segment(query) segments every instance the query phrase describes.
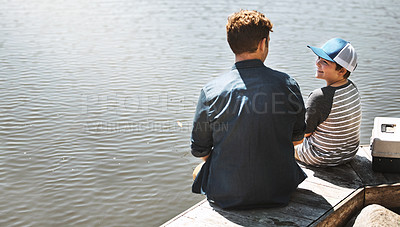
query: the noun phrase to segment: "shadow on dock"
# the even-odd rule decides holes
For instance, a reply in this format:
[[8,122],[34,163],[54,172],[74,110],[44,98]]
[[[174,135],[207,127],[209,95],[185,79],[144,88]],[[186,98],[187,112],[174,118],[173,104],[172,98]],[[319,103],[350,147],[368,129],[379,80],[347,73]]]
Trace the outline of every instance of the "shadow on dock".
[[285,207],[271,208],[263,208],[247,210],[225,210],[212,203],[209,204],[213,209],[216,212],[224,218],[230,223],[234,223],[240,226],[306,226],[313,222],[314,220],[323,215],[326,211],[331,209],[332,205],[322,196],[313,192],[313,191],[305,189],[298,189],[293,195],[289,204]]

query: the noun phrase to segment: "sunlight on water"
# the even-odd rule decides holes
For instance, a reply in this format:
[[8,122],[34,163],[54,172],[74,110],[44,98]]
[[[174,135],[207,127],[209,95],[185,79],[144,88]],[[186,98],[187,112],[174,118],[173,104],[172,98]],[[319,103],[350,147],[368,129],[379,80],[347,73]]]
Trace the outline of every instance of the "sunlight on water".
[[359,54],[359,66],[351,78],[359,87],[362,97],[363,116],[361,138],[363,144],[368,144],[374,116],[400,117],[400,86],[398,82],[400,50],[400,3],[394,0],[372,1],[296,1],[292,0],[274,1],[211,1],[121,0],[69,1],[59,0],[9,1],[5,0],[1,2],[0,21],[0,140],[2,151],[0,158],[0,226],[158,226],[203,198],[191,193],[191,172],[199,161],[190,154],[190,129],[200,89],[208,81],[231,68],[234,58],[227,45],[224,28],[227,16],[240,8],[255,9],[265,13],[274,23],[267,66],[289,73],[299,82],[305,99],[312,90],[325,84],[314,78],[314,56],[306,45],[319,46],[332,37],[341,37],[352,42]]

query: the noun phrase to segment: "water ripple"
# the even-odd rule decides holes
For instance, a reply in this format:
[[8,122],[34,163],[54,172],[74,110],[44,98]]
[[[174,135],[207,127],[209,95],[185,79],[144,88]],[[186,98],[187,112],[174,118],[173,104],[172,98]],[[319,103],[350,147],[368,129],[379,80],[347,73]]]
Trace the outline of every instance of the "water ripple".
[[190,193],[191,172],[199,161],[190,155],[190,131],[199,91],[205,83],[230,69],[234,60],[226,40],[224,27],[229,14],[242,8],[256,9],[267,14],[274,24],[267,65],[292,75],[300,84],[305,100],[310,92],[325,83],[314,78],[314,57],[306,45],[320,45],[327,39],[338,36],[350,40],[357,50],[360,60],[358,68],[351,77],[356,82],[362,96],[363,114],[361,133],[362,144],[368,143],[374,116],[400,117],[399,105],[398,64],[400,43],[399,2],[391,0],[375,1],[368,0],[362,4],[355,0],[325,1],[297,1],[291,0],[263,2],[259,1],[204,1],[200,2],[155,0],[143,1],[109,0],[93,1],[4,1],[0,15],[0,145],[2,149],[0,157],[0,188],[3,192],[0,198],[0,226],[158,226],[204,197]]

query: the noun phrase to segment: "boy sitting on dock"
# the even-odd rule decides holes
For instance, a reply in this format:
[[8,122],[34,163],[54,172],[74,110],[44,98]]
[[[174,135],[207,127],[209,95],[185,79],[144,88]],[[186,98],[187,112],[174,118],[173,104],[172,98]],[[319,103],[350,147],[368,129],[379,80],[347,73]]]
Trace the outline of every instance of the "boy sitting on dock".
[[359,135],[361,120],[361,104],[358,90],[353,82],[348,79],[350,75],[355,69],[357,65],[357,55],[352,45],[343,39],[335,38],[328,41],[320,48],[308,46],[318,57],[316,61],[317,70],[316,74],[316,78],[326,80],[326,87],[315,90],[310,94],[306,104],[306,134],[303,142],[295,147],[295,155],[296,159],[308,165],[319,166],[334,166],[346,163],[352,159],[358,150],[360,140]]
[[192,188],[193,192],[206,194],[209,201],[223,208],[238,208],[273,207],[288,205],[291,194],[306,177],[304,173],[295,161],[293,141],[298,141],[304,138],[305,121],[304,117],[305,109],[300,89],[296,81],[288,75],[265,66],[264,62],[268,54],[269,36],[272,31],[272,24],[269,19],[259,12],[243,10],[230,16],[226,26],[228,43],[235,55],[235,63],[232,70],[213,80],[202,88],[194,119],[191,142],[191,151],[194,156],[201,157],[206,161],[196,176]]

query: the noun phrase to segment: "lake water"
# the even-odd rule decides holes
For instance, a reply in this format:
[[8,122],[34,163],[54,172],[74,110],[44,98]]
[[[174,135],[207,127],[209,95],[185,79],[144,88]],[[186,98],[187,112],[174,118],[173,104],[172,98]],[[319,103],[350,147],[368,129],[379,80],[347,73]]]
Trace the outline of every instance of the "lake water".
[[358,85],[362,98],[363,113],[361,142],[368,145],[375,116],[400,117],[400,40],[400,0],[379,0],[300,1],[296,0],[250,1],[119,0],[31,0],[0,0],[0,226],[158,226],[204,198],[191,193],[191,172],[199,161],[190,154],[190,129],[198,96],[202,86],[211,79],[230,69],[234,62],[234,57],[226,43],[225,24],[228,15],[243,8],[256,9],[266,14],[274,24],[274,31],[271,35],[270,52],[265,64],[273,68],[286,72],[295,78],[300,85],[305,99],[312,90],[324,85],[323,81],[314,78],[316,56],[305,46],[310,45],[321,46],[328,38],[339,37],[351,41],[359,55],[359,66],[350,78]]

